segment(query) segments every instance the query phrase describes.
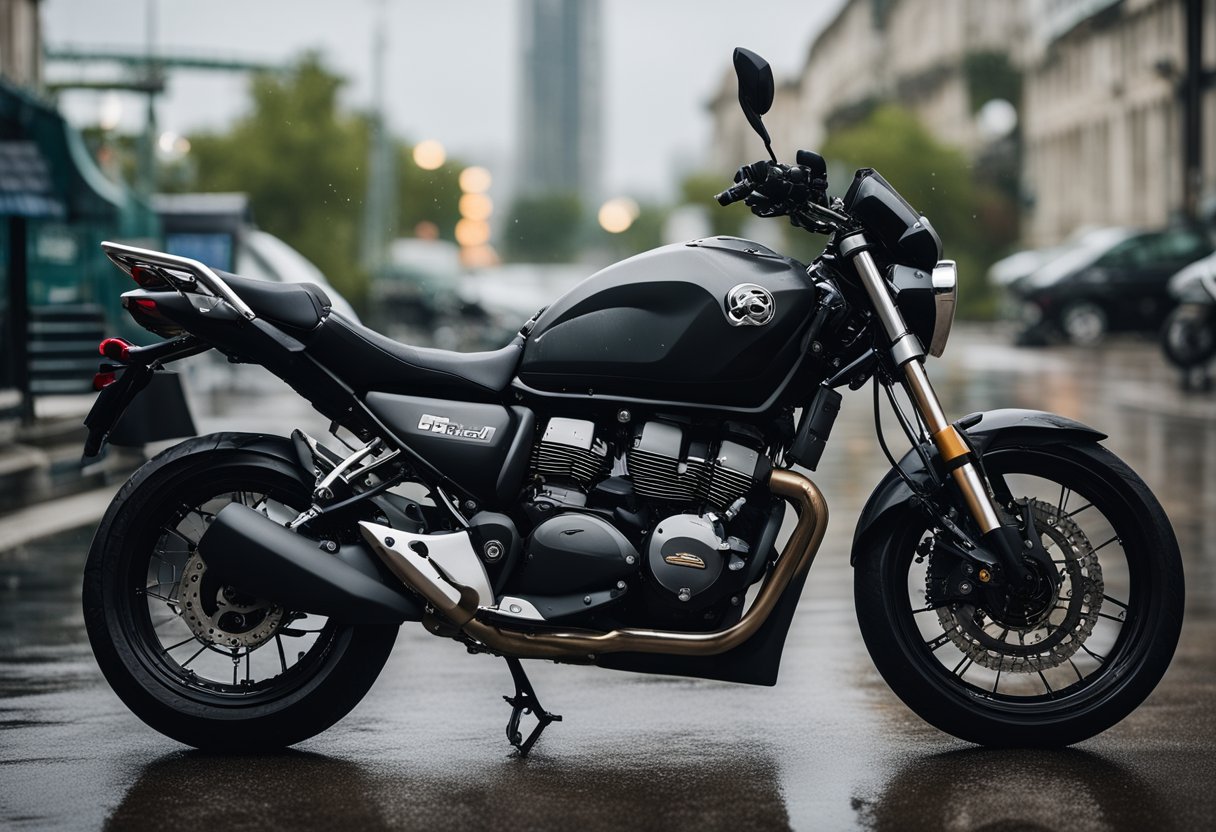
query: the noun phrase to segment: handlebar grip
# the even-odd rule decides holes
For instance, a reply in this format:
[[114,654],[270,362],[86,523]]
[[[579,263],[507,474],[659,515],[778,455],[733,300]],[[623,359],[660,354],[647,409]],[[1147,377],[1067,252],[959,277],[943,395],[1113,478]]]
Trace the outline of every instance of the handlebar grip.
[[727,189],[716,195],[715,199],[722,206],[726,206],[742,199],[749,195],[753,189],[752,183],[747,182],[742,182]]

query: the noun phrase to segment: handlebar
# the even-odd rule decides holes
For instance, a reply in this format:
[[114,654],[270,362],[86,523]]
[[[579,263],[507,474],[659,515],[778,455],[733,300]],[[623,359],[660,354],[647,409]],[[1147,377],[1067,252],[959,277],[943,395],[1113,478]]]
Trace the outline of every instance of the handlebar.
[[754,186],[749,182],[741,182],[719,193],[715,197],[716,201],[722,206],[726,206],[745,198],[752,192]]
[[[720,205],[726,206],[743,199],[757,217],[789,216],[792,224],[817,232],[828,233],[838,230],[849,222],[848,217],[831,209],[826,195],[827,183],[822,164],[814,167],[803,164],[787,165],[764,160],[738,168],[734,178],[736,184],[717,194],[715,198]],[[804,155],[800,151],[800,162]]]

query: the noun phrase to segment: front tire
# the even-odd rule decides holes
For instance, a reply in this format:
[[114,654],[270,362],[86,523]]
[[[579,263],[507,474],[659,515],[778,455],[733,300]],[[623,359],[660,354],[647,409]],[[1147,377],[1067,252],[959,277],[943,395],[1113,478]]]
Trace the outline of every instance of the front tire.
[[[94,538],[85,568],[83,603],[87,631],[97,662],[112,688],[137,717],[164,735],[196,748],[221,751],[262,751],[285,747],[320,733],[349,712],[370,688],[394,646],[396,626],[354,624],[308,616],[266,601],[241,596],[238,588],[222,586],[215,577],[201,594],[187,581],[197,573],[208,583],[205,567],[194,548],[208,518],[236,498],[280,520],[308,506],[309,482],[282,457],[259,450],[248,435],[223,434],[192,439],[168,450],[140,468],[116,495]],[[201,602],[219,598],[220,607],[203,612]]]
[[1169,520],[1145,484],[1116,456],[1099,445],[995,448],[984,455],[985,467],[998,494],[1034,498],[1020,507],[1035,511],[1037,526],[1063,577],[1041,623],[1009,624],[994,613],[957,603],[936,605],[925,591],[935,555],[922,542],[934,536],[923,515],[910,509],[879,549],[861,555],[855,574],[855,597],[862,635],[879,672],[897,695],[918,715],[943,731],[976,744],[1003,747],[1061,747],[1092,737],[1122,720],[1148,696],[1168,668],[1180,633],[1184,592],[1181,560]]

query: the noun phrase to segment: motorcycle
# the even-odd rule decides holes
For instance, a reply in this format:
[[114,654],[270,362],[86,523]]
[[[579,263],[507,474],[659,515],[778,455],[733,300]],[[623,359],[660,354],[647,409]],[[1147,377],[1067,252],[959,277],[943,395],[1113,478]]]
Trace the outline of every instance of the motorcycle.
[[[119,414],[171,362],[209,350],[269,368],[328,418],[341,451],[306,435],[216,434],[187,440],[145,463],[120,490],[98,527],[85,568],[83,604],[90,641],[104,676],[137,717],[172,739],[201,748],[240,752],[288,746],[324,731],[354,707],[377,677],[404,621],[475,653],[505,658],[515,682],[506,734],[521,756],[558,716],[543,708],[520,660],[534,659],[757,685],[775,685],[786,635],[829,519],[825,497],[802,470],[816,470],[846,388],[872,387],[877,438],[891,465],[859,516],[851,554],[860,631],[877,668],[898,697],[930,724],[967,741],[992,746],[1063,746],[1098,734],[1135,710],[1165,673],[1180,633],[1184,581],[1177,542],[1160,504],[1134,472],[1101,444],[1105,434],[1071,419],[1031,410],[994,410],[949,421],[925,372],[926,359],[944,353],[954,316],[957,273],[932,225],[873,169],[859,169],[843,198],[828,199],[825,160],[800,150],[793,165],[778,163],[762,119],[773,100],[772,69],[752,51],[734,51],[740,104],[769,157],[741,168],[717,200],[830,237],[823,254],[808,266],[752,241],[717,236],[649,251],[602,270],[533,316],[505,348],[465,355],[396,343],[341,316],[317,286],[259,284],[168,254],[105,242],[104,252],[139,285],[122,298],[131,317],[164,340],[147,347],[107,339],[85,454],[96,455]],[[885,394],[912,448],[896,461],[877,418]],[[797,520],[781,547],[778,534],[791,507]],[[525,739],[520,718],[530,712],[537,722]]]
[[1169,293],[1179,303],[1166,319],[1161,332],[1161,343],[1164,355],[1180,372],[1183,390],[1207,390],[1212,387],[1208,365],[1216,353],[1216,255],[1209,255],[1182,269],[1169,280]]

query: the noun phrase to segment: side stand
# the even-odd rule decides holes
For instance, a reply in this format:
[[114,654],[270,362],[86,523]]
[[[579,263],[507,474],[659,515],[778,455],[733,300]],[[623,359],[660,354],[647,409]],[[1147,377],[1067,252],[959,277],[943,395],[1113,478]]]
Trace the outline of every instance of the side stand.
[[[506,734],[509,741],[517,750],[519,758],[526,757],[544,730],[550,723],[562,721],[562,716],[546,712],[542,707],[519,659],[508,656],[506,660],[515,684],[515,695],[502,697],[513,708],[506,727]],[[522,714],[533,714],[539,722],[525,741],[518,727]]]

